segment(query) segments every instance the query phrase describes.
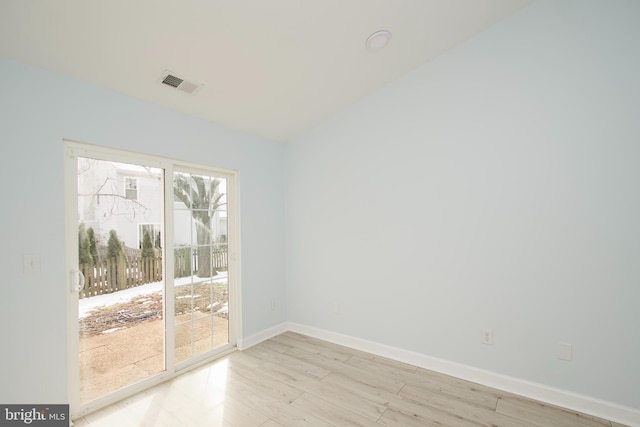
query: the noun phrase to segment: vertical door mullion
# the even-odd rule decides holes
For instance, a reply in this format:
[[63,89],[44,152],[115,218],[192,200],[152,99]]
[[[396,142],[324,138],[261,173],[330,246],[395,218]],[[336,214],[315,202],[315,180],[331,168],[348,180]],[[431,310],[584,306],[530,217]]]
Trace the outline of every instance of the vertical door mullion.
[[227,248],[227,260],[229,303],[228,307],[229,337],[229,342],[236,346],[237,338],[240,334],[241,322],[241,306],[240,302],[241,298],[240,287],[240,270],[238,262],[240,247],[240,230],[237,222],[239,218],[238,200],[236,175],[231,173],[228,177],[227,189],[229,196],[227,203],[227,225],[228,229]]
[[174,211],[173,176],[174,172],[173,165],[169,164],[164,168],[164,191],[165,195],[164,200],[165,204],[164,208],[165,228],[164,233],[165,239],[163,251],[164,253],[163,257],[165,266],[165,292],[164,311],[165,335],[165,360],[167,372],[171,373],[175,372],[175,285],[174,280],[175,276],[174,243]]

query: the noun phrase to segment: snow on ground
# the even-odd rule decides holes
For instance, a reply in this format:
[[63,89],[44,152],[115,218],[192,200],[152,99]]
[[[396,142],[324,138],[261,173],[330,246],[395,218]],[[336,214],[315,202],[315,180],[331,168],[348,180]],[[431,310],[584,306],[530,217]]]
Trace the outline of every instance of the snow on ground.
[[[93,310],[99,307],[110,306],[118,303],[127,302],[138,296],[160,292],[163,288],[163,281],[147,284],[111,293],[85,298],[79,300],[79,318],[86,317]],[[198,283],[203,283],[208,282],[208,280],[194,276],[174,279],[174,283],[176,287]],[[227,272],[220,272],[213,278],[213,282],[221,282],[227,280]]]

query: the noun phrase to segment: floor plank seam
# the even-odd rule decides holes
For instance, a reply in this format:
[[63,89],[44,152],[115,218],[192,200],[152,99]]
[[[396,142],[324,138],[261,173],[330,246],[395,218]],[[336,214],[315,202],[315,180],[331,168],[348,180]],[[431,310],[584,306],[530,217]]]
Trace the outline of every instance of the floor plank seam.
[[498,404],[500,400],[500,397],[499,397],[497,398],[496,399],[496,400],[493,410],[496,414],[497,412]]
[[376,423],[380,424],[379,421],[389,409],[388,405],[383,412],[379,415],[375,421]]

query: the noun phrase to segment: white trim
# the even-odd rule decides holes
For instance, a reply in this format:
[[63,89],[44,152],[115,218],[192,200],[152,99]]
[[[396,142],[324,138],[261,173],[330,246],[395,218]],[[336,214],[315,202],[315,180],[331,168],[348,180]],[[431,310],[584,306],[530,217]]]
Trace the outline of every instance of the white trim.
[[77,236],[78,230],[77,173],[77,157],[72,147],[65,140],[63,145],[64,155],[64,193],[65,209],[64,213],[65,233],[65,280],[63,286],[66,298],[67,361],[66,365],[67,373],[67,401],[70,406],[71,414],[80,407],[79,389],[80,385],[79,358],[79,328],[77,312],[78,302],[78,294],[70,290],[73,283],[72,271],[78,268],[78,248],[77,239],[72,239],[68,236]]
[[238,348],[241,350],[245,350],[264,341],[269,339],[289,330],[289,323],[283,322],[258,333],[245,338],[238,338]]
[[175,361],[175,365],[174,373],[177,374],[191,370],[195,366],[202,366],[202,365],[217,359],[236,350],[236,346],[228,343],[221,346],[216,347],[204,353],[192,356],[179,362]]
[[65,146],[65,154],[74,157],[90,157],[95,156],[95,153],[100,153],[100,159],[117,162],[121,162],[124,154],[130,161],[144,164],[151,167],[165,168],[167,164],[173,165],[175,170],[185,171],[190,170],[207,174],[213,172],[220,174],[227,174],[236,177],[238,172],[233,169],[212,166],[194,162],[152,154],[147,154],[119,148],[115,148],[103,145],[99,145],[67,139],[63,139]]
[[[629,407],[552,387],[488,371],[403,349],[322,329],[291,322],[277,326],[287,330],[391,359],[449,375],[550,404],[631,426],[640,426],[640,410]],[[254,344],[276,335],[277,328],[271,328],[251,337],[261,337],[262,339]]]
[[227,172],[227,225],[227,247],[230,253],[228,253],[227,266],[229,297],[228,340],[229,344],[237,347],[241,329],[242,316],[241,291],[241,280],[240,276],[241,268],[241,249],[240,244],[241,240],[240,231],[240,215],[239,204],[240,196],[238,192],[238,174],[235,172]]

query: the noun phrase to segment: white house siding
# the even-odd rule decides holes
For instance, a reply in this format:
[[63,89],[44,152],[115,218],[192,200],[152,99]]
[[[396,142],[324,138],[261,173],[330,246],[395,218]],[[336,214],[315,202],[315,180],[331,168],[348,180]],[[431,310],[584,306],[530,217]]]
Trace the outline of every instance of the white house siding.
[[[106,244],[111,229],[115,230],[120,238],[128,248],[139,248],[141,238],[138,227],[142,224],[156,224],[161,225],[163,213],[163,200],[162,171],[158,169],[92,159],[80,158],[78,162],[79,177],[78,200],[79,220],[84,223],[87,228],[92,227],[101,244]],[[125,198],[125,184],[126,178],[135,178],[137,182],[137,200],[129,200]]]

